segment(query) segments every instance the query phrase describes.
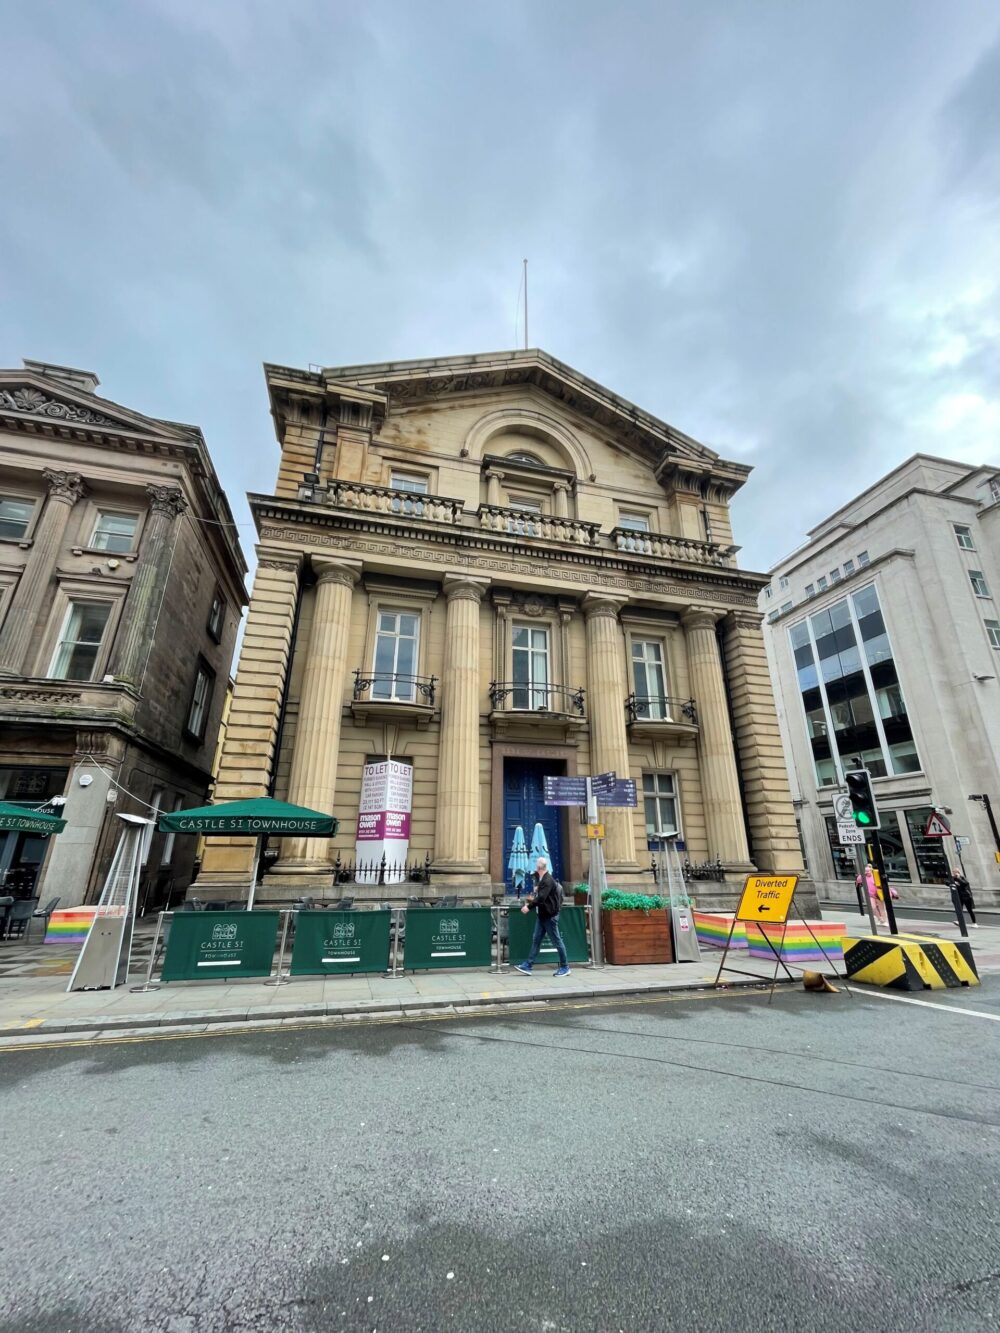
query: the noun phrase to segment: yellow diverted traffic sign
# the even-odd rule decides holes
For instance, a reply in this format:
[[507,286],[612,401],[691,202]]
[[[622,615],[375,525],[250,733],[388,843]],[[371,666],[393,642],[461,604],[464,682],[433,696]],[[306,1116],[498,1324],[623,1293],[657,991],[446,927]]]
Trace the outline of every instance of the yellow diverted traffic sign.
[[746,920],[784,923],[787,919],[792,899],[798,880],[798,875],[776,875],[756,874],[747,877],[735,916],[736,920]]

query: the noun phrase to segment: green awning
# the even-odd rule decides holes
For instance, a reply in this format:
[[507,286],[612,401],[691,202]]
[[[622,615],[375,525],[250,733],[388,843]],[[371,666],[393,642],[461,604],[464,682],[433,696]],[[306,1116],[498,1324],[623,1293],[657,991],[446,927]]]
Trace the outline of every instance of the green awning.
[[268,798],[257,798],[204,806],[161,815],[158,827],[161,832],[186,833],[206,835],[267,835],[329,838],[337,835],[338,820],[331,815]]
[[0,802],[0,832],[9,831],[43,834],[58,834],[66,828],[66,821],[56,816],[44,813],[30,808],[7,802]]

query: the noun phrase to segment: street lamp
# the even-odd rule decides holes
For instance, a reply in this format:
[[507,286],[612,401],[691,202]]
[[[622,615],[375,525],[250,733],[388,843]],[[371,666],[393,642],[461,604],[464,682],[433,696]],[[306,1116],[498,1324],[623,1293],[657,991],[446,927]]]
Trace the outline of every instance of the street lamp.
[[989,795],[984,793],[981,794],[970,794],[968,800],[982,805],[985,811],[991,827],[997,851],[997,858],[1000,862],[1000,829],[993,811]]

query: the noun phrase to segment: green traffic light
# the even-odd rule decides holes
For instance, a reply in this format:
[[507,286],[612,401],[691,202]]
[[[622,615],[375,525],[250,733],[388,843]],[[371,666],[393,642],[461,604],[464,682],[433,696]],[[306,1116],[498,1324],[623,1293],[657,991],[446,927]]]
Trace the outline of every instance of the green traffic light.
[[856,823],[860,825],[867,826],[871,824],[872,820],[867,812],[862,811],[860,812],[856,812],[855,817]]

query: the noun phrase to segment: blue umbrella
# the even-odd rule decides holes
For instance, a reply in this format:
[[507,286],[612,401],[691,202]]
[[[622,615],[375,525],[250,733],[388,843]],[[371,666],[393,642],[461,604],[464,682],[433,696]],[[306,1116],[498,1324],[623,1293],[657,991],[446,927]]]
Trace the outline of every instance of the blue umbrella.
[[542,824],[538,821],[534,827],[530,849],[531,865],[533,869],[538,857],[544,857],[550,870],[552,866],[551,858]]
[[512,875],[513,892],[519,897],[523,891],[525,878],[529,869],[529,856],[522,826],[518,825],[515,829],[511,851],[508,863],[508,869]]

